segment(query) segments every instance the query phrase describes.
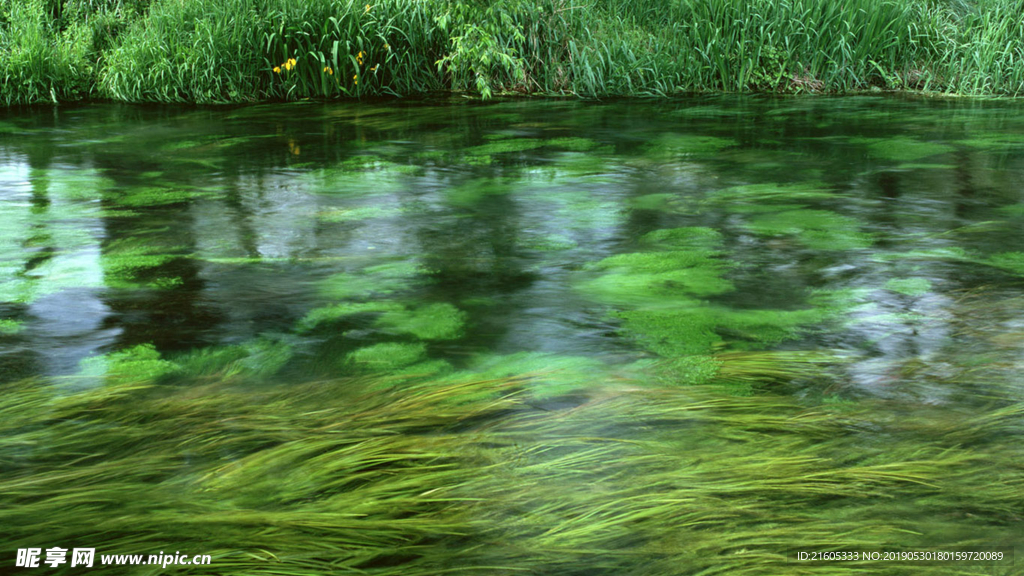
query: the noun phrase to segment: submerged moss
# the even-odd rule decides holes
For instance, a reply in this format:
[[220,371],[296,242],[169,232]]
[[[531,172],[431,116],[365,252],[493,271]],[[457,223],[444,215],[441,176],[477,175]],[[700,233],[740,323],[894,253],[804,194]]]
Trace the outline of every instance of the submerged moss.
[[173,362],[161,358],[159,353],[152,344],[143,344],[123,350],[89,358],[81,361],[79,375],[84,377],[101,378],[113,383],[130,382],[147,382],[178,371],[180,367]]
[[381,300],[383,301],[359,302],[348,302],[311,309],[297,324],[296,329],[300,332],[307,332],[325,323],[332,322],[354,315],[361,314],[390,312],[403,310],[404,306],[393,301]]
[[873,239],[871,234],[860,231],[860,224],[858,220],[832,212],[821,210],[799,209],[757,216],[747,224],[747,228],[757,234],[770,236],[787,235],[795,235],[806,247],[817,250],[846,250],[866,248],[872,245]]
[[1024,276],[1024,252],[1006,252],[997,254],[990,256],[981,262],[1001,269],[1016,275]]
[[894,278],[886,282],[885,288],[891,291],[910,296],[922,296],[930,292],[933,284],[926,278],[908,278],[902,279]]
[[851,138],[849,143],[865,146],[869,154],[874,157],[886,160],[905,162],[910,162],[937,155],[952,152],[954,148],[948,145],[923,141],[914,138],[903,136],[898,136],[887,138]]
[[657,161],[668,161],[683,158],[691,158],[712,156],[724,149],[738,145],[734,139],[702,135],[670,134],[655,138],[645,149],[645,156]]
[[0,336],[14,335],[22,331],[23,327],[23,322],[9,319],[0,319]]
[[386,342],[357,349],[346,356],[346,364],[361,372],[383,373],[408,366],[420,361],[426,356],[426,345],[421,343],[408,343]]
[[445,303],[437,303],[424,306],[411,310],[389,310],[380,316],[375,325],[385,332],[399,334],[409,334],[424,340],[448,340],[460,338],[468,315],[451,304]]

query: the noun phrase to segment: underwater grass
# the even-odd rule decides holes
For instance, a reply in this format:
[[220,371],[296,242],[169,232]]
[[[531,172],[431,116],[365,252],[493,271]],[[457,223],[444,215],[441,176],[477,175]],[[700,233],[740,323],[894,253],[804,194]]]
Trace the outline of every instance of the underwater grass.
[[288,99],[410,95],[442,91],[531,94],[571,94],[589,97],[636,95],[663,96],[687,92],[845,92],[872,89],[906,90],[981,95],[1019,95],[1024,87],[1024,26],[1015,0],[936,2],[921,0],[857,0],[840,5],[826,0],[688,0],[672,3],[601,0],[588,4],[570,0],[382,0],[366,3],[343,0],[192,0],[67,0],[1,1],[0,17],[0,100],[6,105],[73,101],[96,96],[121,101],[217,103]]
[[[962,421],[932,409],[915,418],[892,419],[899,408],[880,405],[835,412],[776,396],[730,397],[704,387],[639,388],[626,382],[599,384],[567,409],[534,408],[523,391],[530,379],[508,378],[457,383],[381,381],[366,395],[366,380],[333,380],[260,390],[239,379],[226,378],[171,387],[149,380],[123,380],[82,392],[68,392],[64,383],[32,380],[9,384],[0,398],[0,515],[6,548],[37,546],[42,537],[52,545],[97,547],[97,553],[148,554],[171,548],[213,554],[213,564],[192,572],[221,574],[319,574],[350,570],[374,574],[435,574],[447,571],[642,574],[858,574],[871,566],[851,564],[792,564],[784,556],[798,549],[1019,544],[1024,471],[1020,464],[1020,404],[1004,403]],[[984,573],[979,567],[892,566],[892,574]]]

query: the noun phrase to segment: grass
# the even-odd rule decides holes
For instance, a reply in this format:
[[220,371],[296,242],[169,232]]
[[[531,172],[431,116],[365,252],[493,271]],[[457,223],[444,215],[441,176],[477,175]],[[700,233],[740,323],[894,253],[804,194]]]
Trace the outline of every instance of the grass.
[[0,0],[0,98],[7,105],[101,98],[132,102],[226,103],[289,99],[411,95],[442,91],[471,91],[486,97],[496,93],[573,94],[588,97],[632,95],[666,96],[683,92],[739,91],[846,92],[870,89],[911,90],[976,95],[1019,95],[1024,87],[1024,23],[1014,0],[855,0],[842,5],[824,0],[684,0],[677,2],[606,0],[501,0],[496,2],[437,0],[309,0],[297,3],[280,0],[29,0]]
[[[8,385],[0,399],[0,521],[5,526],[4,549],[45,545],[96,547],[98,554],[148,554],[170,549],[214,555],[212,565],[181,573],[302,575],[344,572],[415,575],[444,573],[677,574],[861,574],[870,564],[793,564],[785,556],[803,548],[848,549],[1019,544],[1024,471],[1020,465],[1020,404],[1006,404],[963,417],[932,408],[909,418],[894,418],[899,406],[867,405],[836,411],[824,405],[817,410],[777,396],[729,397],[704,387],[636,387],[625,381],[596,385],[569,408],[553,410],[532,407],[524,378],[408,384],[337,379],[263,389],[226,376],[178,388],[142,378],[117,380],[87,391],[69,393],[64,382],[24,381]],[[889,574],[987,574],[981,566],[886,566]],[[744,359],[734,378],[774,361],[767,355]],[[97,566],[96,573],[135,573]]]

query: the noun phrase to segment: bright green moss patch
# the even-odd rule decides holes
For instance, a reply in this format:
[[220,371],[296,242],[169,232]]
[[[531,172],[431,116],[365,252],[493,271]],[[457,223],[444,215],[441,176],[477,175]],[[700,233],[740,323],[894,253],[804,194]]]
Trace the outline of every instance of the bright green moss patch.
[[922,296],[930,292],[933,284],[926,278],[910,278],[900,279],[894,278],[886,282],[885,288],[891,291],[909,296]]
[[0,336],[7,336],[19,333],[23,328],[23,323],[19,321],[8,319],[0,319]]
[[437,303],[424,306],[411,310],[394,310],[385,312],[377,321],[375,325],[385,332],[399,334],[409,334],[424,340],[450,340],[459,338],[462,334],[463,328],[468,316],[465,312],[448,303]]
[[853,144],[864,146],[870,156],[884,160],[903,162],[912,162],[928,157],[951,152],[956,149],[951,146],[932,142],[927,142],[904,136],[898,136],[889,138],[851,138],[849,142]]
[[657,137],[645,147],[645,156],[656,161],[668,161],[687,158],[693,158],[713,156],[724,149],[736,146],[737,142],[730,138],[696,135],[672,134]]
[[133,280],[140,270],[160,266],[175,259],[183,251],[182,247],[170,247],[148,244],[145,238],[123,238],[110,243],[103,249],[101,262],[108,283]]
[[589,139],[580,137],[563,137],[546,140],[543,144],[547,147],[557,148],[565,150],[581,152],[589,151],[599,146],[599,143]]
[[708,354],[728,341],[734,348],[745,349],[763,347],[799,337],[810,326],[824,321],[828,316],[823,310],[815,309],[790,311],[774,310],[737,310],[693,303],[672,308],[659,308],[655,307],[613,312],[612,316],[622,319],[621,329],[624,335],[635,340],[644,348],[664,357],[699,354]]
[[128,349],[86,359],[81,361],[79,375],[85,377],[103,378],[110,382],[147,382],[178,371],[180,367],[173,362],[161,358],[152,344],[143,344]]
[[361,372],[383,373],[411,365],[426,357],[426,345],[421,343],[407,343],[387,342],[360,348],[346,355],[346,363]]
[[300,332],[307,332],[325,323],[334,322],[353,315],[373,313],[393,312],[403,310],[404,306],[395,302],[383,300],[382,301],[360,302],[348,302],[311,309],[297,324],[296,329]]
[[763,215],[753,218],[746,227],[756,234],[770,236],[795,236],[803,244],[809,248],[817,250],[847,250],[871,247],[873,240],[871,235],[860,231],[860,222],[853,218],[822,210],[799,209]]
[[655,273],[614,273],[606,274],[580,284],[578,288],[594,300],[614,305],[658,305],[665,302],[689,302],[693,296],[703,297],[721,294],[732,291],[734,287],[730,281],[722,278],[720,270],[712,267],[698,267],[669,272]]

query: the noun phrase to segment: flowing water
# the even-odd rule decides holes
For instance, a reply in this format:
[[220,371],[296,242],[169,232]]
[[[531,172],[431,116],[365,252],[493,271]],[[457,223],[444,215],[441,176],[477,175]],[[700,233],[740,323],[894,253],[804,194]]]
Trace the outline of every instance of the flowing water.
[[[1021,546],[1020,447],[1024,390],[1024,105],[1013,101],[919,100],[866,96],[837,98],[716,97],[665,102],[301,103],[215,109],[100,105],[0,112],[0,383],[21,391],[30,382],[45,382],[49,398],[67,398],[137,381],[182,396],[192,387],[227,378],[245,393],[262,394],[331,381],[352,392],[515,378],[526,408],[553,418],[631,390],[699,390],[701,401],[756,402],[783,399],[787,408],[835,416],[847,439],[828,453],[868,451],[841,466],[866,466],[889,449],[903,462],[937,462],[954,447],[979,458],[954,467],[1001,473],[986,505],[966,503],[971,478],[874,509],[864,517],[902,516],[921,540],[857,540],[868,544]],[[605,407],[608,429],[590,430],[587,420],[544,425],[517,439],[516,462],[531,461],[523,442],[550,443],[568,433],[665,440],[699,421]],[[651,550],[655,534],[616,527],[601,550],[569,569],[547,555],[532,565],[527,543],[516,554],[474,556],[467,566],[528,566],[537,573],[622,573],[611,552]],[[41,472],[29,449],[13,440],[5,447],[8,476]],[[636,573],[699,573],[703,565],[631,558]],[[563,497],[586,502],[599,471],[580,466]],[[848,488],[890,497],[898,491],[851,477],[824,491],[840,499]],[[416,555],[394,550],[350,567],[386,571]],[[807,488],[792,501],[828,512],[837,535],[848,518],[806,495],[824,490]],[[517,517],[557,506],[551,501],[501,505],[498,516]],[[786,573],[791,565],[760,557],[734,573]],[[726,445],[675,446],[674,458],[729,450]],[[421,561],[431,568],[461,566],[452,553]],[[500,427],[519,408],[472,418]],[[766,466],[745,479],[772,489],[773,472]],[[206,457],[222,465],[254,451],[253,447]],[[722,519],[686,525],[702,535],[723,525]],[[561,446],[540,460],[554,467],[572,448]],[[691,536],[672,545],[700,556]],[[946,446],[929,444],[941,428],[951,434]],[[908,471],[901,482],[937,486]],[[426,543],[453,551],[466,542]],[[583,502],[602,518],[609,508]],[[971,432],[948,432],[968,420]],[[107,514],[90,508],[82,521]],[[786,551],[801,544],[796,530]],[[761,429],[736,423],[747,435]]]

